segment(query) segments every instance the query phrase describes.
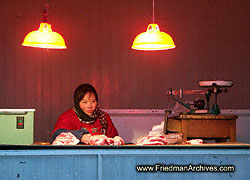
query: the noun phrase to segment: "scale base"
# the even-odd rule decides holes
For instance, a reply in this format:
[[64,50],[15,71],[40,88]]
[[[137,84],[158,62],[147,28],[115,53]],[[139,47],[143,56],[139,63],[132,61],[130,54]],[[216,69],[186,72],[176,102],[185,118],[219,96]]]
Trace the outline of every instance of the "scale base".
[[187,114],[185,115],[190,114],[212,114],[216,115],[220,114],[220,110],[218,106],[218,104],[214,104],[213,107],[213,109],[205,110],[207,109],[191,109],[190,112],[183,112],[179,114]]

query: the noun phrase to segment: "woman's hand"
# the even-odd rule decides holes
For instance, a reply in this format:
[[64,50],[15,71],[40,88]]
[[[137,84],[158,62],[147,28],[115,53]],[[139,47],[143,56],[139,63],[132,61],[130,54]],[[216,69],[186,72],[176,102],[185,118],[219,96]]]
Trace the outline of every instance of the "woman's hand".
[[81,139],[81,142],[85,144],[89,144],[87,145],[91,144],[91,140],[92,136],[91,134],[84,134]]
[[82,136],[81,141],[83,143],[89,145],[109,145],[108,138],[104,135],[96,135],[86,134]]

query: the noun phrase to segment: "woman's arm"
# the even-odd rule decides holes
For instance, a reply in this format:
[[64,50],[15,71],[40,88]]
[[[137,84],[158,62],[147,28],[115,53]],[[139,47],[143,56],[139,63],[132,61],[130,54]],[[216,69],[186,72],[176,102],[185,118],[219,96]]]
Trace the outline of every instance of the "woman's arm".
[[61,133],[65,133],[69,132],[73,134],[75,137],[81,141],[82,136],[89,133],[87,129],[85,128],[81,128],[81,126],[79,126],[79,120],[77,116],[73,110],[71,109],[62,114],[58,119],[55,125],[54,129],[52,133],[52,143],[56,138],[56,137],[60,135]]
[[118,136],[118,132],[113,123],[109,115],[109,114],[106,113],[107,121],[107,131],[105,135],[108,137],[112,138],[116,136]]
[[83,135],[85,134],[89,134],[88,130],[84,128],[83,128],[79,130],[73,130],[61,129],[57,129],[52,135],[52,143],[56,138],[56,137],[62,133],[67,132],[68,132],[72,133],[75,137],[81,141]]

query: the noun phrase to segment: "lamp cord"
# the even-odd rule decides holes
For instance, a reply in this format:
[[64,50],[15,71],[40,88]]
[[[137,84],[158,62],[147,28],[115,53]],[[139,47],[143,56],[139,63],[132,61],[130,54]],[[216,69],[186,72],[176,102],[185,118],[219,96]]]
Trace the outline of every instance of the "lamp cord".
[[48,6],[48,0],[44,0],[44,4],[43,15],[42,22],[47,23],[48,23],[48,8],[49,4]]
[[155,19],[154,14],[154,0],[153,1],[153,12],[152,10],[153,14],[153,24]]

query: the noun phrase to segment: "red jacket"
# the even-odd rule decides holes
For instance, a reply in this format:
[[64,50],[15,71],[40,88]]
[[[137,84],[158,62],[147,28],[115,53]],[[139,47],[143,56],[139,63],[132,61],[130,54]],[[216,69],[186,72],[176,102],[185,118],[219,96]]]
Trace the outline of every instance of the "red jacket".
[[[100,131],[102,127],[100,120],[98,119],[92,124],[86,124],[79,121],[78,117],[72,108],[71,109],[63,113],[58,119],[56,123],[53,131],[52,134],[57,130],[59,129],[74,130],[79,130],[84,128],[88,130],[88,132],[92,135],[99,135],[101,134]],[[105,112],[104,112],[107,118],[107,129],[105,135],[112,138],[115,136],[118,136],[118,133],[109,115]]]

